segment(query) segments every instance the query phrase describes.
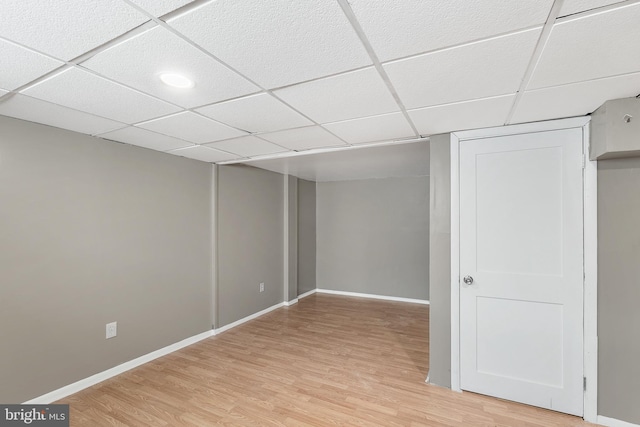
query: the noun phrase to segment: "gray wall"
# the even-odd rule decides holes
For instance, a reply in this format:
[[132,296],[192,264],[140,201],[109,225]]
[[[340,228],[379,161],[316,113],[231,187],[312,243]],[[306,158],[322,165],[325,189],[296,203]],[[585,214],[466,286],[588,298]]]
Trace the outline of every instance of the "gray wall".
[[623,159],[598,161],[598,339],[599,343],[598,414],[640,425],[640,364],[640,311],[638,307],[640,296],[640,158]]
[[430,295],[430,347],[429,351],[430,361],[429,381],[434,384],[446,387],[451,387],[451,300],[450,295],[451,272],[451,224],[450,217],[451,213],[450,204],[451,200],[450,177],[450,134],[444,134],[430,137],[430,248],[429,273]]
[[[217,218],[218,312],[219,324],[215,327],[221,327],[279,303],[283,302],[284,272],[284,186],[283,175],[251,167],[238,165],[218,166],[218,214]],[[265,283],[265,291],[260,294],[258,290],[260,281]]]
[[317,288],[419,299],[429,299],[429,177],[412,177],[317,183]]
[[[186,338],[211,329],[211,165],[136,147],[104,141],[76,133],[0,116],[0,299],[2,306],[0,313],[0,403],[17,403],[25,401]],[[105,341],[105,323],[118,321],[118,337]]]
[[298,246],[298,296],[316,288],[316,183],[300,179],[298,181]]
[[298,294],[298,205],[298,179],[291,175],[287,176],[288,184],[288,213],[287,217],[288,221],[288,251],[287,255],[288,259],[288,276],[287,301],[295,300]]

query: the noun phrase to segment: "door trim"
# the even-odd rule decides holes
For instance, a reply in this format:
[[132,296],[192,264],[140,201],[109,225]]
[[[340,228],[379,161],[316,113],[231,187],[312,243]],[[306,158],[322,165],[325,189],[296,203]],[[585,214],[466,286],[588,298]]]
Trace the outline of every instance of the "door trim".
[[460,217],[459,200],[460,196],[459,171],[459,149],[461,141],[468,140],[574,128],[581,128],[583,132],[583,152],[585,163],[583,175],[584,257],[584,299],[583,303],[584,337],[583,355],[584,359],[584,374],[587,386],[584,392],[584,420],[591,422],[597,422],[597,352],[598,348],[597,337],[597,161],[588,161],[589,145],[589,117],[572,118],[451,133],[450,147],[451,163],[451,388],[455,391],[461,391],[460,384],[460,295],[459,291],[460,271]]

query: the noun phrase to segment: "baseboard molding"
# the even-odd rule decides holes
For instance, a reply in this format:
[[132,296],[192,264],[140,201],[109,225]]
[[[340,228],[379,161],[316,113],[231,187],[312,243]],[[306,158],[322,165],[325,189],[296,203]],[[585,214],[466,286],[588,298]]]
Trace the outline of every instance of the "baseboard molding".
[[132,360],[124,363],[68,385],[30,400],[22,404],[50,404],[56,401],[118,375],[156,359],[215,335],[214,331],[210,330],[188,338],[149,353]]
[[[50,404],[108,379],[166,355],[210,337],[226,331],[284,306],[290,306],[297,303],[299,299],[318,293],[396,301],[424,304],[429,304],[429,300],[423,300],[358,293],[320,289],[315,289],[300,295],[291,301],[279,303],[227,325],[213,330],[207,331],[154,351],[124,363],[40,396],[25,402],[22,404]],[[635,425],[604,417],[598,416],[599,423],[613,427],[640,427]],[[599,422],[605,420],[613,423]]]
[[215,332],[216,335],[226,331],[249,321],[257,318],[261,316],[286,305],[282,302],[277,304],[270,307],[248,316],[229,324],[222,327],[216,329]]
[[338,295],[356,297],[375,299],[385,300],[392,301],[413,303],[427,305],[430,303],[428,300],[415,299],[409,298],[388,296],[371,294],[342,291],[331,290],[325,289],[316,289],[315,292],[320,293]]
[[316,293],[317,289],[313,289],[300,295],[298,295],[297,299],[299,300],[314,294]]
[[597,424],[609,427],[640,427],[640,424],[635,424],[623,421],[616,419],[598,415],[597,418]]

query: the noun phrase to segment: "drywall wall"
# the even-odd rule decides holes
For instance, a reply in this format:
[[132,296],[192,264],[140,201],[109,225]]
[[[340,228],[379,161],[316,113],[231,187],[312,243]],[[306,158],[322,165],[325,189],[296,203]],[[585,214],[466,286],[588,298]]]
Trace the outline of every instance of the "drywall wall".
[[298,179],[298,258],[297,262],[298,268],[298,295],[300,295],[316,289],[316,184],[315,182]]
[[291,301],[296,299],[298,294],[298,208],[298,180],[295,176],[288,175],[286,178],[288,182],[287,188],[288,194],[287,210],[288,208],[287,221],[288,232],[287,235],[288,240],[287,253],[288,261],[287,266],[288,276],[286,301]]
[[631,423],[640,424],[640,410],[638,392],[640,381],[640,371],[638,363],[640,356],[640,311],[637,306],[640,299],[640,227],[638,223],[640,216],[640,158],[598,160],[598,368],[598,414]]
[[428,300],[429,293],[429,177],[416,177],[378,179],[332,182],[318,182],[317,187],[317,288],[325,289]]
[[[18,403],[26,401],[150,352],[211,329],[211,165],[137,147],[109,142],[72,132],[0,116],[0,299],[2,306],[0,313],[0,403]],[[105,324],[118,321],[118,336],[105,340]]]
[[[237,165],[218,166],[217,184],[218,188],[217,243],[218,287],[218,314],[219,324],[215,327],[221,327],[272,306],[283,302],[284,274],[284,177],[280,174],[247,166]],[[259,283],[265,283],[265,292],[259,293]]]
[[440,386],[451,387],[451,239],[451,199],[450,134],[430,136],[430,220],[429,231],[430,248],[429,252],[430,316],[429,382]]

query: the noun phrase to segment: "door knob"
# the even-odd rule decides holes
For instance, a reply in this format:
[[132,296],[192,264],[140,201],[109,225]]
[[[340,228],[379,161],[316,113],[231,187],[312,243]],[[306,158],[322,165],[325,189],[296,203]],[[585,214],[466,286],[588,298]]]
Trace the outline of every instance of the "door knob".
[[474,281],[473,277],[472,277],[468,275],[463,278],[463,282],[467,285],[471,285]]

